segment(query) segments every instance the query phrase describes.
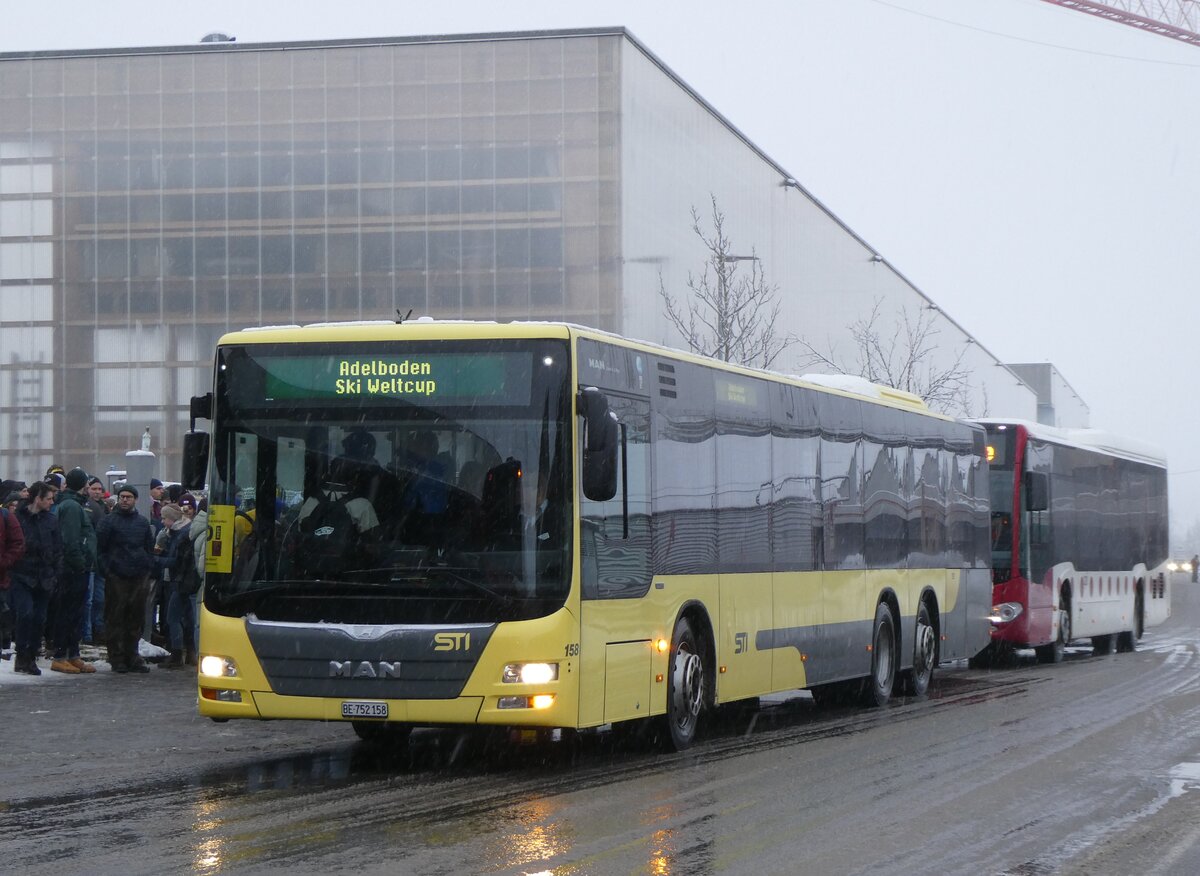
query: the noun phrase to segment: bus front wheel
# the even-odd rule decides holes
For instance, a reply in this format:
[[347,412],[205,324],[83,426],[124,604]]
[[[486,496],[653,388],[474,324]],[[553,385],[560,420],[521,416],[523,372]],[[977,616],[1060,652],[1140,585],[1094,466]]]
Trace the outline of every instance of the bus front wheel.
[[1070,604],[1064,599],[1061,603],[1063,607],[1059,611],[1059,629],[1055,642],[1035,649],[1040,663],[1061,663],[1064,659],[1066,646],[1072,638],[1071,625],[1071,615]]
[[1133,630],[1124,631],[1118,634],[1116,643],[1117,651],[1121,653],[1128,653],[1136,651],[1138,641],[1144,633],[1144,616],[1143,597],[1141,591],[1138,591],[1135,598],[1134,616],[1133,621]]
[[685,618],[681,618],[676,624],[673,634],[670,663],[666,722],[673,748],[680,751],[689,747],[695,740],[704,705],[704,689],[705,683],[703,658],[691,623]]

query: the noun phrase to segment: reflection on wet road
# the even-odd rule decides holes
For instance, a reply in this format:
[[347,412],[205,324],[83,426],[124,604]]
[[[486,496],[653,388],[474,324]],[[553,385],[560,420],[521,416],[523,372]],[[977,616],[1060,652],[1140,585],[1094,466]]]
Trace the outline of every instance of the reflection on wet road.
[[886,709],[817,708],[808,695],[796,693],[720,710],[700,745],[685,754],[663,753],[652,733],[604,733],[519,745],[503,733],[419,730],[401,750],[382,752],[349,740],[316,746],[301,754],[209,756],[188,769],[150,779],[114,775],[97,787],[76,788],[65,774],[9,795],[0,827],[6,869],[52,873],[226,873],[277,870],[429,873],[664,874],[919,871],[936,859],[939,872],[1051,873],[1089,854],[1112,835],[1157,817],[1167,802],[1192,797],[1200,758],[1200,661],[1196,627],[1185,616],[1149,636],[1138,653],[1098,657],[1074,647],[1063,665],[1042,667],[1028,655],[989,673],[943,667],[927,699],[898,699]]

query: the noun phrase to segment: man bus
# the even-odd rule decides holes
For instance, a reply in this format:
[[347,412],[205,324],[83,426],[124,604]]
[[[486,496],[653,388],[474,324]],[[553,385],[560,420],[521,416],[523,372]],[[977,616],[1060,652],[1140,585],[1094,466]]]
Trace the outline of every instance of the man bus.
[[[417,724],[583,729],[654,717],[678,749],[691,744],[705,713],[718,704],[803,687],[819,698],[885,703],[895,688],[922,694],[939,660],[970,657],[987,645],[990,598],[987,479],[982,429],[931,413],[915,396],[858,382],[792,380],[567,325],[419,321],[249,330],[220,340],[212,394],[195,399],[184,461],[188,486],[208,481],[211,536],[201,620],[200,711],[211,718],[287,718],[349,721],[363,739],[396,741]],[[234,489],[256,508],[252,535],[235,539]],[[194,431],[196,416],[212,419],[211,437]],[[363,453],[345,453],[350,435]]]

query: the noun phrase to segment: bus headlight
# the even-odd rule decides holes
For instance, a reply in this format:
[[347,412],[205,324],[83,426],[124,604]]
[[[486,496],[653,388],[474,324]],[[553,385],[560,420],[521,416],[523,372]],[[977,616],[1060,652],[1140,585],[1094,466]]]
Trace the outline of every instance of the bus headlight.
[[1167,566],[1168,570],[1173,572],[1182,570],[1179,564],[1174,561],[1168,561]]
[[558,663],[516,663],[504,665],[502,679],[504,683],[543,684],[558,680]]
[[205,655],[199,662],[198,670],[200,676],[211,678],[221,678],[238,677],[237,664],[232,659],[213,655]]
[[987,618],[991,623],[996,624],[1008,623],[1016,619],[1022,613],[1023,609],[1021,603],[1011,602],[1006,602],[992,607],[992,614]]

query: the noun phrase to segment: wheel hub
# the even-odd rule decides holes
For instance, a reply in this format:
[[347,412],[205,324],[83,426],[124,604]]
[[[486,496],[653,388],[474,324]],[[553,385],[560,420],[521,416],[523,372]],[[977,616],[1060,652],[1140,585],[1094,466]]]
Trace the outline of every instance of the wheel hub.
[[700,714],[702,703],[702,664],[698,655],[690,652],[681,650],[676,656],[674,669],[673,686],[674,703],[677,714],[686,721],[694,718]]
[[923,623],[918,623],[916,633],[917,661],[920,666],[926,669],[933,668],[936,652],[936,639],[932,625]]

